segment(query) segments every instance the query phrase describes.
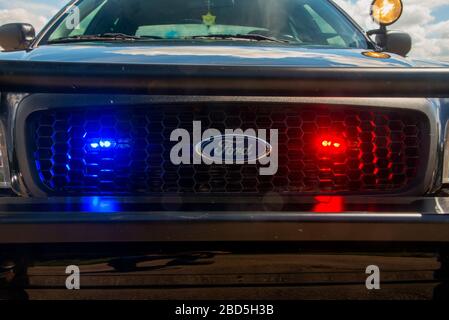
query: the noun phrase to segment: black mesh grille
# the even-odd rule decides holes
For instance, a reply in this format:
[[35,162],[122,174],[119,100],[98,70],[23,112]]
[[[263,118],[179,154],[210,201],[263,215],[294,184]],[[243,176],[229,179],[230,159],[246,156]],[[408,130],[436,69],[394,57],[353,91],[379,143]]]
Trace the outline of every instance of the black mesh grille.
[[[342,106],[310,105],[223,106],[218,104],[210,106],[200,105],[157,106],[74,109],[55,109],[35,112],[28,119],[30,155],[37,180],[49,194],[65,195],[130,194],[141,195],[171,192],[176,193],[250,193],[264,194],[269,192],[282,193],[368,193],[404,191],[414,186],[419,175],[425,171],[428,143],[429,124],[425,115],[419,112]],[[174,129],[183,128],[192,132],[192,121],[201,121],[203,130],[214,127],[222,132],[226,129],[279,129],[279,169],[274,176],[260,176],[259,171],[260,164],[228,165],[173,165],[170,160],[170,150],[176,142],[170,142],[170,134]],[[328,154],[321,149],[319,141],[328,137],[337,137],[338,142],[344,144],[344,151]],[[114,144],[109,149],[92,150],[92,143],[100,143],[105,137]]]

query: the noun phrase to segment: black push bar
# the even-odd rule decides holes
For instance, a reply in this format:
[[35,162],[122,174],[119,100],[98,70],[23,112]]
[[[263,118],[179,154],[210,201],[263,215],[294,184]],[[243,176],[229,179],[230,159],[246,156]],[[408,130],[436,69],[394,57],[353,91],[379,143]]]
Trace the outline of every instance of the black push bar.
[[449,97],[449,68],[348,68],[344,67],[328,68],[311,68],[256,66],[171,65],[153,64],[85,63],[37,62],[23,61],[0,61],[0,91],[7,92],[50,93],[99,93],[165,95],[229,95],[252,96],[290,96],[313,97],[423,97],[442,98]]

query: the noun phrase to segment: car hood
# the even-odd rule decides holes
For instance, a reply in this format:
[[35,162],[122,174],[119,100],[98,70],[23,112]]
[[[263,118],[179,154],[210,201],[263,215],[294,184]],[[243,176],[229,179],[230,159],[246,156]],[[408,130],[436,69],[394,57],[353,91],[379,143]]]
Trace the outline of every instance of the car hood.
[[143,44],[136,43],[132,44],[124,43],[78,43],[76,44],[44,45],[27,52],[18,52],[0,53],[0,60],[17,60],[47,62],[73,62],[96,63],[153,64],[202,65],[263,66],[319,67],[411,67],[416,65],[411,61],[396,55],[392,55],[388,58],[384,59],[369,57],[362,54],[368,50],[355,49],[303,48],[279,45],[239,44],[201,43],[165,44],[161,43]]

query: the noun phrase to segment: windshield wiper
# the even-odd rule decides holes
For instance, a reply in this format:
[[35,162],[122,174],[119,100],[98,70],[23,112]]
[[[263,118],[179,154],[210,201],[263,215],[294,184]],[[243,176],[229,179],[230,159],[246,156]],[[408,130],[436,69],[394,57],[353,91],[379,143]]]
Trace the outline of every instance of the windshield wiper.
[[65,37],[49,40],[48,43],[67,43],[74,42],[95,41],[132,41],[150,39],[162,39],[161,37],[153,36],[137,36],[129,35],[121,33],[103,33],[105,34],[91,35],[80,35]]
[[[80,42],[93,41],[127,41],[158,40],[165,39],[157,36],[137,36],[120,33],[103,33],[105,34],[89,35],[78,35],[53,39],[46,42],[50,44],[61,43]],[[229,40],[237,40],[260,41],[267,41],[281,43],[286,44],[290,42],[287,40],[282,40],[271,37],[266,36],[257,34],[233,34],[213,34],[209,35],[200,35],[182,38],[185,39],[206,39]]]
[[208,39],[231,40],[237,40],[260,41],[267,41],[287,44],[290,42],[287,40],[282,40],[272,37],[262,35],[258,34],[233,34],[235,35],[229,34],[211,34],[209,35],[201,35],[189,37],[186,39]]

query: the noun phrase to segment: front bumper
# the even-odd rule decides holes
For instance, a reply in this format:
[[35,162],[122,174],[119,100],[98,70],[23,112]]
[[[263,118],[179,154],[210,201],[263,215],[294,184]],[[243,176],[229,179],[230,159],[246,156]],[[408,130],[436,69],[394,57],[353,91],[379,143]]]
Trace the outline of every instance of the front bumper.
[[352,198],[334,197],[300,198],[293,199],[277,197],[273,198],[212,198],[202,199],[182,198],[150,198],[66,198],[32,199],[0,198],[0,245],[25,244],[157,243],[240,242],[291,242],[327,244],[344,243],[394,243],[449,244],[449,198]]

